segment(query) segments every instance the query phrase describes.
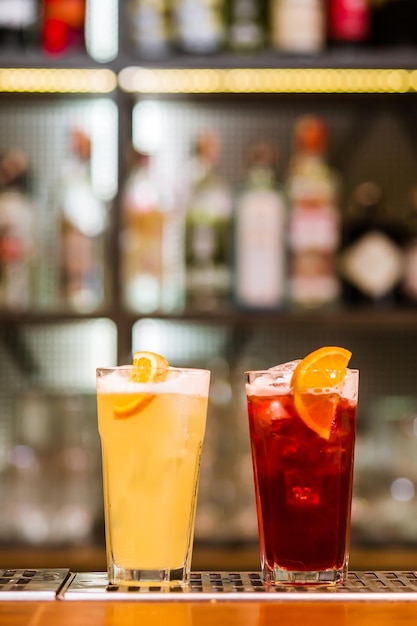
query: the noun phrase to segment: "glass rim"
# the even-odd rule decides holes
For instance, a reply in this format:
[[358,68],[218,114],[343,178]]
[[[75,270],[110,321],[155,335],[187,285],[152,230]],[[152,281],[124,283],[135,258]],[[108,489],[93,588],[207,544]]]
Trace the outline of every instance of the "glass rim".
[[[181,367],[169,366],[167,370],[163,367],[152,368],[158,371],[179,372],[183,372],[191,374],[210,374],[211,370],[203,368]],[[130,372],[134,367],[131,363],[126,365],[96,367],[96,374],[100,373],[109,372],[119,371],[124,372]]]
[[[275,373],[279,374],[281,370],[276,370],[273,368],[268,369],[250,370],[244,371],[244,375],[255,374],[259,374],[263,375],[266,374],[270,375]],[[346,373],[355,373],[359,374],[360,370],[357,368],[346,368]],[[325,368],[325,371],[334,371],[338,370],[338,368]],[[323,368],[313,368],[312,371],[321,371]],[[311,368],[302,368],[301,372],[302,371],[306,371],[307,369],[311,370]]]

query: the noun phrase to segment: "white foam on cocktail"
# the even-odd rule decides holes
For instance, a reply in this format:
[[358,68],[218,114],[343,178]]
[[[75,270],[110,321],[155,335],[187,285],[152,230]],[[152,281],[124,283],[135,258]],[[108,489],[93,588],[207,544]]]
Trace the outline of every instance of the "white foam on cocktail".
[[129,369],[125,367],[121,367],[114,370],[110,373],[97,378],[97,392],[103,393],[175,393],[206,397],[209,391],[210,373],[208,370],[189,369],[181,369],[169,368],[167,380],[150,383],[140,383],[129,380]]

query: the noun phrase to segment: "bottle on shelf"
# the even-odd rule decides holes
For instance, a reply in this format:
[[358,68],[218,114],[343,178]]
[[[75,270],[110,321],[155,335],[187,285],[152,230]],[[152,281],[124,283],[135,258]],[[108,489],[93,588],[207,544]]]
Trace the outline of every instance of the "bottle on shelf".
[[284,304],[286,284],[286,252],[287,204],[284,192],[277,179],[276,170],[278,152],[275,146],[266,140],[253,145],[249,152],[248,166],[245,178],[236,195],[234,206],[234,273],[233,282],[234,298],[238,307],[267,310],[280,309]]
[[404,249],[404,273],[401,285],[401,302],[407,306],[417,306],[417,188],[413,187],[410,192],[409,197],[409,206],[404,219],[405,234]]
[[100,506],[100,492],[96,477],[99,464],[99,447],[96,443],[95,410],[89,395],[64,392],[60,394],[24,385],[12,402],[13,427],[8,448],[7,467],[2,476],[2,515],[1,538],[20,544],[48,547],[54,546],[85,545],[93,540],[94,523],[99,518]]
[[176,201],[175,193],[166,183],[162,185],[153,169],[153,154],[132,151],[132,165],[122,195],[122,229],[120,242],[122,261],[121,269],[123,301],[126,308],[133,312],[147,314],[159,311],[169,313],[180,311],[184,307],[185,276],[183,254],[184,244],[183,240],[184,216],[181,208]]
[[47,0],[43,0],[42,7],[42,47],[44,52],[49,55],[60,55],[68,53],[81,52],[85,52],[85,31],[86,9],[86,0]]
[[86,131],[73,127],[70,131],[70,157],[63,165],[61,173],[51,193],[51,200],[54,211],[57,211],[59,223],[59,247],[57,254],[59,261],[59,307],[63,306],[67,309],[82,313],[97,311],[106,304],[108,273],[106,268],[108,212],[107,206],[98,196],[93,188],[90,175],[91,141]]
[[292,308],[311,309],[335,306],[339,301],[340,288],[336,264],[336,259],[340,235],[339,199],[338,178],[327,162],[328,129],[323,119],[313,115],[305,115],[297,120],[294,130],[293,154],[290,160],[286,184],[289,201],[289,304]]
[[270,35],[272,48],[279,52],[295,54],[316,54],[321,52],[325,46],[326,34],[326,25],[325,4],[323,0],[270,0]]
[[[119,8],[120,0],[87,0],[85,15],[85,45],[88,56],[93,60],[99,63],[109,63],[117,58],[119,50]],[[123,24],[122,28],[123,32],[127,31]]]
[[328,7],[328,34],[330,43],[340,47],[353,47],[359,45],[368,43],[371,32],[371,10],[369,0],[329,0]]
[[339,269],[343,287],[345,304],[350,305],[396,306],[399,301],[399,291],[404,272],[404,229],[400,221],[396,220],[384,200],[381,186],[372,181],[366,181],[357,185],[353,192],[353,198],[347,210],[343,228],[342,243],[339,259]]
[[6,50],[23,51],[33,47],[37,43],[39,18],[37,0],[0,0],[0,50]]
[[371,0],[372,12],[372,37],[375,44],[381,46],[415,46],[417,43],[417,28],[415,16],[415,11],[416,7],[415,0]]
[[128,0],[126,4],[126,16],[130,38],[131,50],[137,57],[148,59],[159,59],[167,57],[171,51],[171,25],[170,2],[167,0]]
[[35,207],[30,194],[28,183],[28,157],[22,150],[15,148],[6,152],[0,159],[0,309],[14,311],[25,310],[34,305],[35,299],[35,281],[37,249],[36,222]]
[[239,53],[250,53],[258,51],[265,47],[267,38],[266,0],[229,0],[228,17],[227,23],[228,31],[228,44],[232,51]]
[[197,137],[194,156],[191,166],[186,214],[186,273],[187,307],[199,310],[212,310],[219,306],[228,304],[230,300],[231,280],[231,239],[232,193],[230,185],[219,173],[217,168],[220,155],[221,143],[219,135],[213,131],[205,131]]
[[180,51],[191,54],[203,55],[216,53],[223,49],[226,43],[227,35],[226,30],[226,0],[172,0],[172,17],[174,40]]

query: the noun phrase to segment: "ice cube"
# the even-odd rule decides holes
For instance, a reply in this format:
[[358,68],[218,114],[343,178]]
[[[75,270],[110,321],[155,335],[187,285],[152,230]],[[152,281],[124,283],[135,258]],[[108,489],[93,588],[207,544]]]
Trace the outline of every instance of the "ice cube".
[[291,361],[268,368],[268,371],[281,371],[286,372],[290,371],[293,372],[294,370],[301,361],[301,359]]
[[301,359],[298,359],[282,364],[271,367],[268,371],[270,371],[274,376],[275,384],[280,382],[285,383],[290,383],[293,373],[298,364],[300,363]]
[[300,360],[298,360],[275,366],[270,368],[259,376],[253,379],[252,384],[245,386],[249,395],[253,394],[258,396],[262,395],[283,394],[288,392],[293,372]]
[[281,402],[273,401],[270,406],[270,415],[272,421],[276,421],[291,418],[291,416],[286,409],[285,405]]
[[342,395],[343,397],[353,401],[357,401],[358,395],[358,378],[359,374],[357,370],[350,370],[348,369],[343,385]]
[[296,470],[289,470],[284,473],[285,478],[286,496],[287,504],[293,506],[315,506],[320,504],[320,482],[312,476],[306,476],[305,472]]

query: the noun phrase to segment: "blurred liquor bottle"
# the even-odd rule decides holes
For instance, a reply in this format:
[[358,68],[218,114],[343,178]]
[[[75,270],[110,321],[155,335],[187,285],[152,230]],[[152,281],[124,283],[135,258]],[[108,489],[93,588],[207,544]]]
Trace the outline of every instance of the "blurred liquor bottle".
[[85,44],[88,55],[95,61],[102,63],[108,63],[112,61],[117,57],[119,50],[119,29],[127,34],[127,29],[124,24],[119,28],[120,15],[119,7],[120,3],[119,0],[87,0],[85,12]]
[[171,15],[170,11],[171,3],[167,0],[127,0],[126,7],[126,14],[131,50],[137,57],[148,59],[158,59],[167,57],[171,51]]
[[417,42],[416,0],[369,0],[372,7],[372,27],[373,41],[376,45],[385,46],[415,46]]
[[24,310],[34,305],[35,301],[35,282],[36,262],[38,247],[35,224],[36,217],[35,210],[30,193],[28,181],[28,162],[27,155],[19,149],[10,149],[0,159],[0,308],[6,310]]
[[223,49],[226,44],[227,37],[226,18],[226,0],[172,0],[172,6],[173,34],[176,46],[185,53],[203,55],[216,53]]
[[229,184],[219,173],[217,168],[220,156],[221,144],[219,134],[208,130],[197,137],[189,178],[189,188],[186,215],[186,272],[187,304],[191,309],[212,310],[218,306],[229,303],[231,286],[231,236],[232,192]]
[[237,53],[251,53],[262,49],[266,46],[267,40],[267,5],[266,0],[230,0],[228,4],[228,43],[230,48]]
[[239,307],[268,310],[281,308],[284,304],[286,281],[286,250],[287,204],[283,190],[277,179],[276,173],[278,150],[272,143],[264,141],[256,144],[249,150],[246,176],[236,195],[234,210],[234,299]]
[[22,51],[32,47],[38,43],[38,26],[39,22],[38,5],[37,0],[0,0],[0,49],[5,49],[17,51]]
[[338,189],[338,181],[335,173],[330,167],[327,161],[328,130],[324,120],[318,117],[309,115],[299,118],[295,125],[294,136],[293,154],[290,160],[287,182],[287,191],[290,205],[289,222],[289,241],[290,257],[289,280],[289,302],[291,307],[310,309],[333,306],[339,301],[340,289],[336,265],[336,257],[339,244],[340,228]]
[[60,275],[60,306],[82,313],[93,312],[103,307],[106,303],[108,274],[106,264],[108,213],[107,207],[92,187],[90,171],[91,143],[89,136],[82,130],[73,127],[70,132],[70,157],[64,164],[59,178],[52,192],[51,199],[54,210],[58,212],[59,220],[59,240],[60,244],[58,252]]
[[95,409],[94,396],[66,393],[62,395],[24,388],[13,401],[13,427],[8,450],[8,466],[2,476],[2,524],[0,530],[2,541],[16,542],[20,544],[42,546],[84,545],[93,539],[93,526],[100,513],[100,494],[97,473],[99,469],[99,446],[96,442]]
[[321,52],[325,46],[326,34],[326,20],[324,0],[270,0],[270,26],[271,46],[279,52],[297,54],[316,54]]
[[413,187],[410,192],[409,197],[409,204],[404,221],[405,230],[404,253],[404,274],[401,286],[401,299],[404,304],[413,306],[417,306],[417,188]]
[[353,47],[364,44],[369,42],[371,27],[371,13],[369,0],[329,0],[328,7],[328,36],[331,44],[341,47]]
[[121,254],[122,292],[124,305],[133,312],[149,314],[156,311],[165,312],[180,311],[183,307],[184,296],[183,227],[183,214],[178,206],[173,192],[165,182],[163,186],[153,168],[153,155],[133,151],[131,168],[122,195],[122,211]]
[[42,46],[45,53],[52,55],[59,55],[67,53],[81,52],[85,52],[85,30],[86,8],[86,0],[43,0],[42,15]]
[[392,306],[398,304],[400,285],[403,278],[404,266],[404,229],[400,221],[396,219],[384,200],[381,187],[373,182],[367,181],[360,184],[354,189],[352,201],[348,207],[344,222],[339,264],[344,293],[344,301],[349,305]]

